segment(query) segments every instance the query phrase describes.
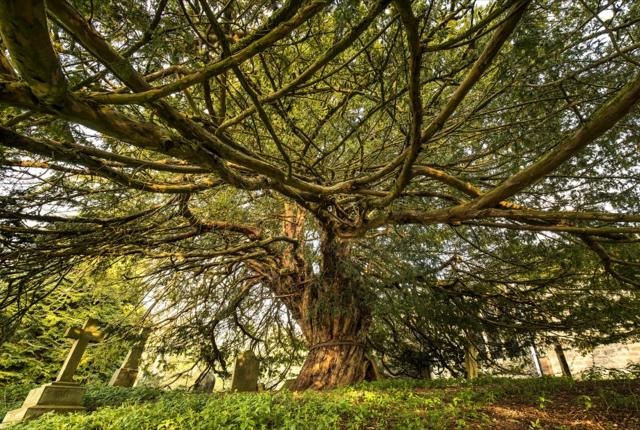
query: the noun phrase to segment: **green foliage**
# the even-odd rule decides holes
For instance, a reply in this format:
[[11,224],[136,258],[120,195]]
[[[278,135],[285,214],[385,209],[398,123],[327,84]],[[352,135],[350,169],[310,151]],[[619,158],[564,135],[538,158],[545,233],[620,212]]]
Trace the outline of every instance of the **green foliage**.
[[621,380],[640,378],[640,363],[635,363],[633,364],[629,364],[625,369],[609,368],[598,366],[593,366],[581,373],[581,378],[587,380],[592,380],[592,381],[608,379]]
[[[74,275],[75,282],[61,285],[43,300],[34,306],[10,341],[4,344],[0,353],[0,384],[26,383],[37,384],[51,381],[56,375],[71,345],[71,340],[63,338],[66,328],[73,325],[82,325],[87,318],[92,317],[104,322],[113,324],[124,323],[134,324],[139,316],[134,306],[138,299],[138,291],[132,282],[121,281],[129,270],[125,264],[116,264],[101,270],[89,271],[87,267],[80,268]],[[83,382],[107,380],[120,363],[131,343],[114,336],[99,344],[89,346],[79,367],[76,379]]]
[[[120,325],[136,298],[125,285],[72,273],[70,281],[33,309],[29,309],[80,260],[138,255],[150,281],[145,298],[158,303],[151,316],[164,323],[159,355],[180,354],[225,377],[232,357],[242,348],[258,349],[264,376],[274,382],[301,358],[302,337],[330,320],[352,310],[337,296],[317,288],[334,269],[330,252],[320,261],[317,243],[324,237],[353,238],[335,266],[342,292],[362,283],[372,324],[366,340],[395,374],[421,377],[433,371],[462,375],[463,347],[470,342],[478,345],[480,363],[515,357],[550,334],[570,338],[580,347],[640,337],[637,224],[623,215],[640,213],[638,111],[618,120],[614,113],[629,110],[638,97],[617,98],[630,102],[599,121],[591,115],[625,92],[626,84],[637,77],[638,6],[622,1],[532,2],[506,43],[507,2],[406,2],[377,10],[366,2],[334,1],[303,19],[301,2],[259,2],[243,0],[212,5],[226,35],[212,34],[217,25],[200,1],[73,1],[80,19],[52,18],[46,28],[19,28],[26,41],[40,30],[58,56],[47,62],[64,72],[74,103],[54,103],[21,96],[15,77],[29,83],[29,58],[38,54],[35,43],[2,44],[0,55],[25,64],[17,73],[2,65],[0,123],[13,140],[0,140],[0,343],[26,311],[32,312],[0,358],[0,382],[51,380],[69,345],[61,331],[89,316]],[[104,380],[117,364],[124,344],[112,341],[90,349],[79,375],[80,380]],[[283,201],[294,202],[306,211],[305,227],[295,244],[296,266],[291,268],[292,238],[283,239]],[[149,84],[164,94],[163,100],[111,104],[112,100],[137,94]],[[502,184],[513,190],[497,195],[511,204],[468,203]],[[226,38],[242,63],[228,71]],[[535,163],[538,173],[512,176]],[[584,142],[566,146],[577,129]],[[596,141],[593,130],[610,130]],[[527,217],[504,209],[521,207]],[[605,234],[601,228],[629,227]],[[112,48],[124,58],[103,54]],[[94,30],[74,26],[89,23]]]
[[[640,411],[640,399],[634,392],[632,381],[604,381],[595,386],[593,382],[577,382],[563,378],[510,379],[503,378],[481,378],[471,381],[451,379],[425,380],[396,379],[372,382],[326,392],[293,393],[286,391],[274,393],[218,394],[213,395],[197,394],[179,390],[167,391],[142,387],[128,389],[95,385],[89,386],[85,404],[92,414],[48,415],[36,420],[15,426],[12,430],[83,429],[143,430],[148,429],[422,429],[444,429],[495,428],[495,423],[487,414],[487,406],[500,403],[504,399],[518,399],[522,404],[538,407],[543,400],[545,406],[556,407],[556,398],[572,394],[575,404],[586,412],[597,407],[620,411]],[[16,399],[24,394],[27,388],[14,386],[5,390]],[[547,428],[542,420],[524,423],[532,428]]]
[[592,399],[590,396],[586,395],[582,395],[577,397],[577,399],[584,408],[586,410],[592,409],[593,405]]
[[[390,388],[390,384],[363,384],[357,387],[338,390],[329,393],[307,392],[300,394],[290,392],[211,396],[181,392],[168,392],[161,394],[159,390],[141,389],[126,390],[100,387],[93,387],[89,390],[87,406],[92,407],[106,406],[90,415],[76,414],[65,416],[50,415],[29,423],[19,425],[14,429],[45,429],[52,428],[97,429],[265,429],[269,428],[288,429],[312,428],[317,429],[336,429],[388,428],[415,429],[425,428],[444,429],[464,419],[477,417],[480,403],[475,403],[475,396],[470,388],[464,388],[453,396],[447,396],[443,390],[426,393],[415,392],[402,381],[397,388]],[[150,399],[156,402],[139,403]]]
[[640,414],[640,395],[637,393],[624,394],[611,389],[602,389],[598,391],[598,396],[605,405],[606,408],[617,410],[632,411],[637,414]]
[[101,385],[90,386],[84,399],[84,406],[90,410],[95,410],[102,407],[115,407],[124,404],[134,404],[155,401],[161,398],[168,399],[174,397],[179,397],[185,395],[181,390],[169,391],[164,391],[160,389],[149,387],[138,387],[130,388]]
[[[517,28],[495,56],[489,55],[510,2],[404,2],[364,19],[372,10],[368,3],[348,0],[327,3],[316,15],[285,24],[303,2],[259,2],[243,0],[212,5],[235,53],[264,36],[233,71],[223,64],[226,48],[200,1],[71,1],[80,16],[99,33],[75,28],[58,16],[44,28],[21,28],[15,31],[27,41],[34,32],[49,35],[58,60],[74,96],[61,106],[23,96],[10,68],[2,70],[0,122],[17,143],[0,141],[0,344],[27,310],[31,313],[0,357],[0,382],[51,380],[69,345],[60,335],[66,326],[92,316],[117,325],[129,312],[130,290],[72,273],[72,286],[65,284],[34,309],[28,309],[81,261],[137,255],[150,281],[145,298],[158,303],[151,316],[164,323],[159,355],[183,354],[217,375],[227,376],[230,359],[242,348],[257,349],[266,370],[262,375],[273,381],[302,357],[301,325],[329,320],[346,311],[338,297],[316,291],[333,262],[318,252],[322,237],[353,238],[337,266],[341,279],[363,284],[363,296],[371,299],[371,329],[366,340],[395,374],[421,377],[432,371],[461,375],[464,344],[477,342],[480,362],[514,357],[549,334],[575,339],[573,346],[585,348],[601,343],[640,338],[640,242],[628,232],[638,232],[636,224],[622,214],[640,214],[640,131],[638,110],[616,122],[614,113],[596,122],[588,119],[637,77],[638,4],[629,1],[595,2],[532,1]],[[104,380],[117,364],[124,345],[109,341],[89,351],[79,379]],[[296,267],[291,267],[292,239],[283,240],[283,201],[295,202],[306,211],[305,226],[296,244]],[[103,104],[104,98],[128,97],[146,87],[132,71],[159,76],[148,85],[174,91],[153,103]],[[516,184],[503,197],[520,206],[468,203],[502,184]],[[422,56],[408,52],[411,28],[418,28]],[[514,179],[513,175],[536,162],[546,174]],[[548,211],[545,218],[513,214],[504,207]],[[7,45],[0,53],[27,61],[31,53]],[[583,123],[584,144],[567,146],[567,138]],[[288,37],[265,36],[278,24]],[[595,142],[588,136],[596,129],[610,130]],[[103,57],[111,47],[125,58]],[[632,228],[605,234],[601,228]],[[552,163],[554,151],[567,155]],[[419,68],[406,67],[419,56]],[[83,154],[70,157],[69,147]],[[608,11],[607,24],[598,17]]]
[[544,409],[547,405],[549,402],[549,400],[543,396],[539,396],[538,398],[539,406],[538,404],[539,409]]

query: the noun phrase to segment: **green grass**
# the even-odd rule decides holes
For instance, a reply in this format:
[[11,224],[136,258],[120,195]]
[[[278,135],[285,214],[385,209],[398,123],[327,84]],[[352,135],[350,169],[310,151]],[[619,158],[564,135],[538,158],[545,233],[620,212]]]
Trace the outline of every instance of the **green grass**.
[[[116,429],[120,430],[225,429],[417,429],[451,429],[494,428],[484,407],[505,398],[519,398],[541,410],[552,403],[555,393],[575,392],[575,382],[561,378],[517,379],[481,379],[471,382],[456,380],[417,381],[413,380],[385,380],[327,392],[224,394],[205,395],[178,391],[164,391],[148,388],[129,389],[98,386],[89,387],[84,405],[95,412],[88,414],[46,415],[36,420],[15,426],[13,430],[77,429],[81,430]],[[616,400],[621,407],[640,409],[640,398],[618,393]],[[597,396],[591,392],[591,396],[575,396],[577,404],[590,407]],[[11,392],[17,395],[19,390],[14,388]]]

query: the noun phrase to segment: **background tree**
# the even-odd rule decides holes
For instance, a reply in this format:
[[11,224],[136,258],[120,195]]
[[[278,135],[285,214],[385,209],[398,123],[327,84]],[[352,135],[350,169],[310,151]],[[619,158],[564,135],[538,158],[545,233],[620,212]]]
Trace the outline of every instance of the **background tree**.
[[32,385],[49,382],[55,378],[71,346],[71,341],[64,338],[64,333],[69,326],[82,325],[87,318],[94,318],[111,324],[103,329],[109,333],[105,341],[90,347],[85,354],[76,375],[76,380],[106,383],[122,361],[132,342],[126,338],[135,334],[142,316],[139,304],[143,290],[139,282],[131,280],[130,262],[125,260],[107,265],[103,262],[97,267],[86,264],[78,268],[49,295],[34,305],[10,340],[4,343],[0,358],[0,384],[14,384],[18,383]]
[[[229,321],[249,339],[281,320],[286,328],[293,319],[309,351],[294,388],[326,388],[361,381],[367,369],[367,335],[376,316],[373,305],[387,285],[377,269],[397,262],[386,247],[366,248],[370,242],[391,243],[397,235],[413,243],[429,237],[430,258],[416,257],[411,266],[428,269],[395,285],[399,296],[430,301],[448,297],[442,304],[488,324],[630,337],[637,334],[638,284],[638,113],[634,108],[640,98],[637,51],[639,9],[630,2],[505,0],[487,4],[471,1],[288,1],[279,7],[274,2],[185,0],[149,2],[92,2],[56,0],[11,0],[0,3],[0,32],[3,42],[0,75],[2,190],[2,306],[18,308],[16,318],[77,260],[136,254],[158,281],[151,294],[163,311],[166,303],[194,303],[190,309],[210,313],[213,296],[225,301],[208,320],[210,339],[222,321]],[[441,294],[423,294],[413,281]],[[181,287],[194,278],[204,289]],[[459,255],[461,264],[447,263]]]

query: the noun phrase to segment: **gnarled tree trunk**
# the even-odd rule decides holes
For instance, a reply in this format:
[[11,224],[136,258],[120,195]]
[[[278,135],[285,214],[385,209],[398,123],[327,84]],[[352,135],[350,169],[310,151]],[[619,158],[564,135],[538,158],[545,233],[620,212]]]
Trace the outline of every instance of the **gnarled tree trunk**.
[[304,287],[302,299],[298,304],[298,322],[307,340],[310,350],[296,381],[291,388],[295,390],[314,389],[325,389],[348,385],[364,380],[370,364],[365,354],[365,342],[370,323],[370,312],[366,302],[363,289],[358,277],[351,274],[346,263],[349,258],[349,247],[334,236],[333,231],[327,230],[322,233],[321,246],[323,260],[320,278]]
[[365,343],[370,323],[370,312],[359,276],[353,274],[349,266],[350,248],[346,242],[340,241],[329,226],[325,226],[321,236],[322,269],[318,277],[313,275],[303,255],[305,210],[293,204],[285,204],[283,212],[283,234],[298,241],[298,246],[284,253],[280,261],[281,266],[271,274],[271,288],[295,318],[305,337],[310,350],[296,381],[290,388],[294,390],[325,389],[348,385],[372,378],[371,363],[365,354]]

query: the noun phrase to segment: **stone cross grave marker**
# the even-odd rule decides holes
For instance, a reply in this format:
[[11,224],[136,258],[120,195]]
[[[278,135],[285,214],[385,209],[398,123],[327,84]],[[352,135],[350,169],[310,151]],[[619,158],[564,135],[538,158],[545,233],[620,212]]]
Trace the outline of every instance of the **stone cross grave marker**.
[[232,380],[231,391],[244,392],[258,392],[259,360],[252,351],[246,351],[238,355],[236,359]]
[[94,319],[88,319],[82,328],[76,327],[68,328],[64,336],[75,340],[55,381],[31,390],[21,408],[10,411],[5,415],[2,426],[8,425],[39,416],[47,412],[53,411],[59,413],[85,411],[82,402],[86,389],[77,382],[73,381],[73,377],[85,350],[89,343],[98,343],[105,337],[99,330],[99,322]]
[[129,351],[123,363],[112,376],[109,385],[113,386],[130,387],[134,386],[139,370],[139,366],[146,342],[150,333],[150,329],[144,327],[135,338],[135,342]]
[[98,343],[102,341],[105,335],[98,330],[99,321],[91,318],[87,320],[82,328],[76,327],[71,327],[67,329],[64,336],[75,340],[55,381],[62,382],[73,382],[73,376],[89,343]]

